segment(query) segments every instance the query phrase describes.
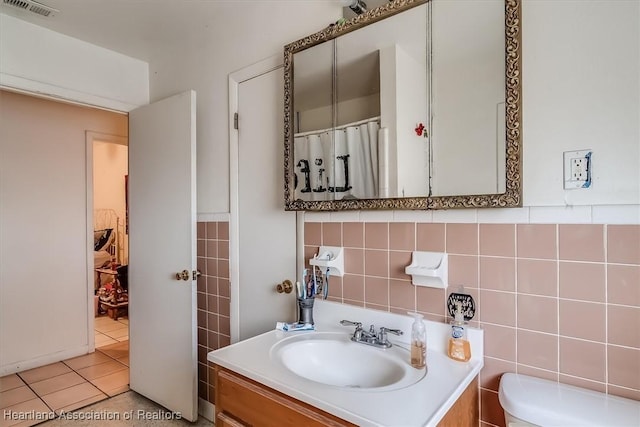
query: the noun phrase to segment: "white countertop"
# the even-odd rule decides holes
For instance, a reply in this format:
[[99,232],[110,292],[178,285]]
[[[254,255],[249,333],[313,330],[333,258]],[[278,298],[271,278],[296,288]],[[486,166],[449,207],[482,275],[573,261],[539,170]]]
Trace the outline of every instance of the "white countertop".
[[304,334],[315,334],[319,332],[339,332],[350,336],[355,328],[341,326],[338,321],[344,319],[362,322],[365,328],[370,324],[404,330],[403,337],[390,336],[389,340],[396,346],[408,349],[412,319],[411,317],[318,300],[314,306],[315,331],[286,332],[274,330],[209,353],[208,360],[258,382],[355,424],[362,426],[435,426],[478,374],[483,365],[483,331],[468,327],[468,336],[472,351],[472,358],[469,362],[463,363],[448,359],[445,351],[450,329],[449,325],[425,320],[427,328],[427,375],[416,383],[400,389],[385,391],[345,388],[326,385],[302,378],[271,358],[271,349],[283,339]]

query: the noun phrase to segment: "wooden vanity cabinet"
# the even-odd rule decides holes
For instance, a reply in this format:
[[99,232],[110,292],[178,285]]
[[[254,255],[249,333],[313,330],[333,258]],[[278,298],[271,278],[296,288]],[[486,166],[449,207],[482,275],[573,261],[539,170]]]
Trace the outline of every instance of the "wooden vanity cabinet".
[[[215,365],[215,427],[237,427],[248,426],[271,427],[355,426],[355,425],[303,402],[286,395],[222,367]],[[479,425],[478,386],[476,378],[437,425],[441,427],[458,427],[471,426],[475,427]]]
[[465,426],[474,427],[479,426],[479,394],[478,381],[477,376],[469,385],[445,415],[442,420],[438,423],[438,427],[458,427]]
[[303,402],[297,400],[236,373],[216,365],[214,369],[215,373],[215,407],[216,427],[225,426],[233,427],[248,426],[280,427],[321,426],[356,426],[350,423]]

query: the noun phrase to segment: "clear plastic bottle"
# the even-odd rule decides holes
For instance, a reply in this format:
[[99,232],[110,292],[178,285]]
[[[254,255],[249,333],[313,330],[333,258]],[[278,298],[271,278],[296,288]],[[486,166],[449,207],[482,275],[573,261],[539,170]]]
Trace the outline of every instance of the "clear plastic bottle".
[[460,303],[457,304],[454,320],[451,323],[451,337],[449,338],[448,349],[448,356],[452,359],[465,362],[471,358],[471,351],[469,342],[466,338],[466,331],[464,317],[462,312],[462,308]]
[[427,345],[426,340],[426,328],[423,321],[423,317],[421,314],[409,312],[408,314],[414,317],[414,322],[412,326],[411,337],[411,358],[410,363],[414,368],[421,369],[426,367],[426,349]]

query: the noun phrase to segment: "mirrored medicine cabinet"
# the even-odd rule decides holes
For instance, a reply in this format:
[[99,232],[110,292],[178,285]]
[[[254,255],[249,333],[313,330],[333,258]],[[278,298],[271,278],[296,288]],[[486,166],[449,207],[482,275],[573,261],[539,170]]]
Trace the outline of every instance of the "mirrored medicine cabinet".
[[435,209],[521,206],[521,0],[448,1],[444,0],[393,0],[345,22],[336,24],[287,45],[284,49],[285,210]]

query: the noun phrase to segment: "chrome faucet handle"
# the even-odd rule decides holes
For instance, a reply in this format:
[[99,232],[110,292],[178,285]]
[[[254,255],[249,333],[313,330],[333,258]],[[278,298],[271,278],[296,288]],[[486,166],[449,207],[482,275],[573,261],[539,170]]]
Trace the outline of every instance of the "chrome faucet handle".
[[403,331],[398,329],[390,329],[385,327],[381,327],[379,332],[377,336],[378,341],[382,344],[384,344],[388,343],[387,337],[387,333],[391,333],[399,336],[403,335]]
[[347,320],[342,320],[341,319],[340,324],[344,326],[355,326],[355,329],[352,340],[360,341],[362,336],[362,323],[360,322],[355,322]]
[[347,320],[341,320],[340,323],[341,325],[346,326],[355,326],[357,330],[362,328],[362,323],[360,322],[355,322]]

